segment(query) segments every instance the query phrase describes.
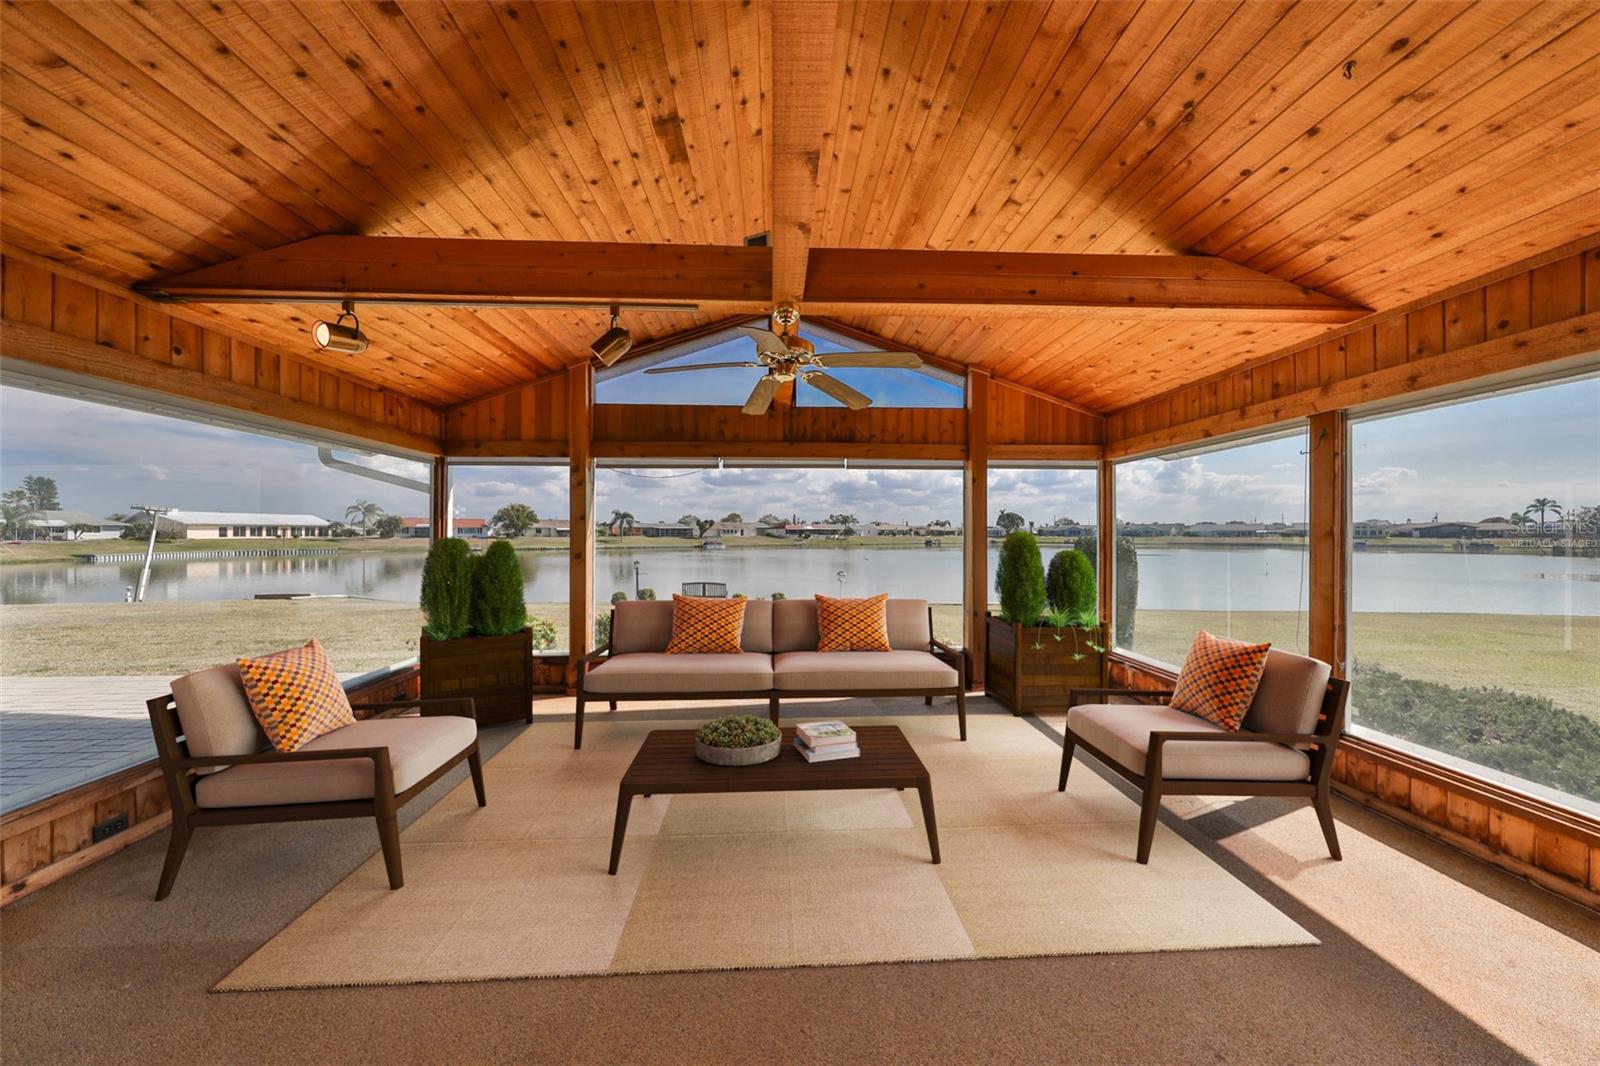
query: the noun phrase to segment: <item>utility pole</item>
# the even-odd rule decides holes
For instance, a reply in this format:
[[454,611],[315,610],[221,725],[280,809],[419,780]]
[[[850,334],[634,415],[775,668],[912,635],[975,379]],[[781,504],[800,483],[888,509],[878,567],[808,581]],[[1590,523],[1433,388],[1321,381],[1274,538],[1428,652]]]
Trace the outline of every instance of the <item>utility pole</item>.
[[164,515],[170,512],[172,508],[137,505],[132,509],[145,513],[149,516],[151,526],[146,555],[133,601],[142,602],[146,593],[156,540],[158,516]]

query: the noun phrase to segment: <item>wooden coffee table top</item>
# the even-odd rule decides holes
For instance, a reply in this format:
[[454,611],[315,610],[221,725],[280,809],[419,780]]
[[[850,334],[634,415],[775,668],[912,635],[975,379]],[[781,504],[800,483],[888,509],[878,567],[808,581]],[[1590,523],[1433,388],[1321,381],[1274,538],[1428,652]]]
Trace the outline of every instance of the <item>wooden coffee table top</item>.
[[767,763],[743,767],[721,767],[702,762],[695,755],[695,730],[657,730],[650,732],[621,781],[621,791],[633,794],[657,793],[664,794],[918,787],[930,781],[928,772],[898,726],[854,726],[862,754],[858,757],[811,764],[793,747],[794,727],[782,728],[782,747],[777,758]]

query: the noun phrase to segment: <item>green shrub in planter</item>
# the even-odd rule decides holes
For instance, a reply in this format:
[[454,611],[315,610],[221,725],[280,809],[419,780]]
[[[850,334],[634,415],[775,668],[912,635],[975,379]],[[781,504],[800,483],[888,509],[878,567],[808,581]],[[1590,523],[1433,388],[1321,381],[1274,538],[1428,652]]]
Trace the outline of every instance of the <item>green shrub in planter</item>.
[[495,540],[481,557],[474,559],[472,569],[472,598],[470,614],[472,632],[482,636],[501,636],[518,632],[528,623],[522,576],[514,548],[508,540]]
[[1032,533],[1020,530],[1007,534],[1000,550],[995,583],[1001,605],[1001,617],[1006,621],[1034,627],[1039,621],[1046,605],[1045,575],[1037,539]]
[[702,743],[711,747],[732,748],[744,748],[757,747],[777,741],[781,735],[779,728],[768,719],[752,715],[739,715],[716,719],[706,723],[698,730],[696,737]]
[[1093,563],[1080,551],[1070,549],[1058,552],[1051,558],[1046,577],[1047,599],[1053,615],[1063,616],[1071,620],[1068,624],[1089,624],[1095,617],[1096,581]]
[[462,538],[445,538],[435,541],[430,548],[422,571],[420,600],[428,636],[435,640],[451,640],[466,636],[471,626],[472,577],[473,560],[470,545]]

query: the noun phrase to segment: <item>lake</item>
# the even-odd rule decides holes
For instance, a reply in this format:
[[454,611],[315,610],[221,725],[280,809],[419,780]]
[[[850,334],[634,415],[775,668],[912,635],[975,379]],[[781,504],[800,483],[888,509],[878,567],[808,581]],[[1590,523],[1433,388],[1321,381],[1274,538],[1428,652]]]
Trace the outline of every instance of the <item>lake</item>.
[[[665,598],[690,581],[724,581],[731,592],[762,598],[778,591],[792,597],[817,593],[868,595],[880,592],[953,604],[962,598],[960,548],[773,548],[706,551],[695,549],[600,549],[596,577],[597,600],[619,591],[634,595],[634,561],[639,561],[639,583]],[[1353,555],[1354,607],[1359,611],[1600,616],[1600,560],[1456,553],[1363,552]],[[307,593],[415,601],[424,557],[418,552],[363,552],[327,557],[159,562],[152,567],[148,601],[243,599],[262,594]],[[1141,547],[1139,607],[1154,610],[1292,611],[1304,607],[1306,552],[1291,548],[1236,549]],[[126,588],[138,582],[139,564],[39,563],[0,567],[0,603],[121,603]],[[567,598],[567,555],[562,551],[519,553],[528,602],[561,602]],[[990,574],[998,552],[990,550]]]

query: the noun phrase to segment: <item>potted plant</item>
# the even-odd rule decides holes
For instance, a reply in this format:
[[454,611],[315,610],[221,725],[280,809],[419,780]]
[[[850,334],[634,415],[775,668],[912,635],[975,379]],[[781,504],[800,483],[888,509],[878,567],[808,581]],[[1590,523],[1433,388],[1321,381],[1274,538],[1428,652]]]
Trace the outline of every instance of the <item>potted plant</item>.
[[752,715],[739,715],[716,719],[706,723],[697,731],[695,741],[696,756],[702,761],[720,766],[748,766],[767,762],[777,757],[781,749],[781,733],[777,726],[768,719]]
[[1056,553],[1047,578],[1036,536],[1023,530],[1008,534],[1002,546],[995,578],[1002,612],[986,617],[986,692],[1015,714],[1065,711],[1068,691],[1077,688],[1103,685],[1104,641],[1095,610],[1095,580],[1092,562],[1081,552],[1073,550]]
[[496,540],[482,557],[475,558],[466,540],[446,537],[433,543],[423,568],[421,600],[425,623],[420,642],[421,685],[423,697],[473,697],[478,724],[488,725],[521,719],[531,723],[533,687],[532,633],[526,613],[521,572],[511,543]]

